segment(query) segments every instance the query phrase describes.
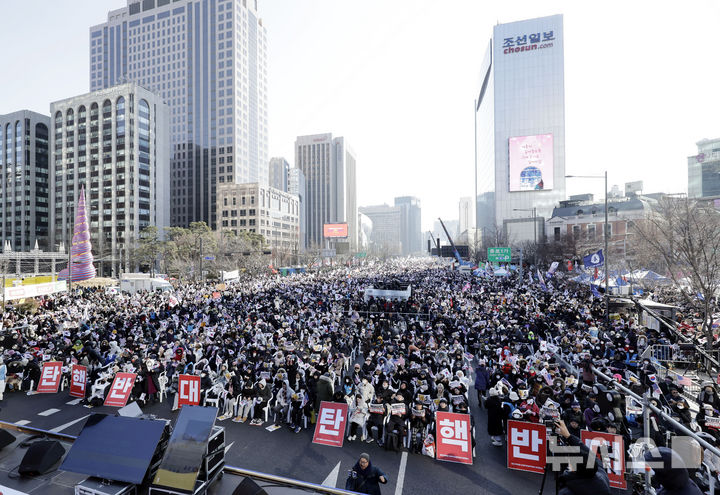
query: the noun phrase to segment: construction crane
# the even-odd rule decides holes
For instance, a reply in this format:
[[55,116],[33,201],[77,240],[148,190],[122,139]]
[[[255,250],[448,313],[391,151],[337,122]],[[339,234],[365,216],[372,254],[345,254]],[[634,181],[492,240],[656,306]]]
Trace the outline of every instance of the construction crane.
[[[470,266],[470,267],[474,266],[472,262],[462,260],[456,247],[445,226],[442,220],[439,217],[438,219],[453,249],[454,255],[458,262],[460,266]],[[439,250],[439,245],[438,248]]]

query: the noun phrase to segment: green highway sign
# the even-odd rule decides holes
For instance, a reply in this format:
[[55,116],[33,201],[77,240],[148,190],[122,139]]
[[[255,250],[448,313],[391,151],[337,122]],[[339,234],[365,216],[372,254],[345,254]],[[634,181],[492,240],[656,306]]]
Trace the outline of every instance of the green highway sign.
[[487,249],[488,259],[489,262],[511,262],[511,247],[492,247]]

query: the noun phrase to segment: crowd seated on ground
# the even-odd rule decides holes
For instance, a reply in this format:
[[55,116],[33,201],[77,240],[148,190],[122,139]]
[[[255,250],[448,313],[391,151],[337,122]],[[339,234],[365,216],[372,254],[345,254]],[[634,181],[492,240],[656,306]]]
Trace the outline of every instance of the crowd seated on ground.
[[[175,295],[142,292],[130,296],[104,290],[78,289],[69,294],[44,298],[38,313],[26,316],[9,306],[4,315],[0,346],[7,368],[9,390],[25,390],[38,384],[42,362],[50,359],[89,366],[88,406],[100,405],[116,371],[131,371],[139,374],[131,398],[142,405],[176,397],[178,374],[200,375],[204,403],[219,407],[220,419],[253,425],[282,424],[298,432],[313,425],[322,401],[347,402],[349,409],[347,440],[373,442],[385,448],[431,453],[435,411],[470,412],[475,422],[485,408],[491,447],[503,445],[508,418],[539,422],[547,415],[563,419],[571,435],[579,436],[581,429],[619,433],[630,443],[642,429],[641,419],[620,393],[605,394],[606,384],[598,384],[593,366],[641,394],[649,390],[658,406],[714,441],[720,440],[712,419],[720,407],[716,386],[709,382],[691,402],[677,379],[661,377],[653,361],[639,357],[649,345],[677,343],[677,336],[670,329],[654,330],[643,327],[631,312],[614,315],[609,329],[604,327],[604,304],[586,288],[556,274],[546,281],[514,273],[505,278],[481,277],[450,270],[435,261],[409,259],[386,262],[364,261],[361,265],[286,277],[261,277],[237,282],[220,291],[210,283],[178,286]],[[412,286],[412,296],[404,302],[362,297],[364,287]],[[650,432],[657,445],[665,446],[674,428],[655,414]],[[718,476],[715,462],[709,476]],[[693,411],[690,402],[699,404],[699,411]]]

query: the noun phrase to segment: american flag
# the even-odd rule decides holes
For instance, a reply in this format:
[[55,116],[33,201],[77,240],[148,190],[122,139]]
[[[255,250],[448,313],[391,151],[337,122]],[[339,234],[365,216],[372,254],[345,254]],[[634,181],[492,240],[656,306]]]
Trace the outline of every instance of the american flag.
[[677,382],[679,385],[686,386],[690,386],[692,385],[692,381],[688,378],[683,376],[677,376]]

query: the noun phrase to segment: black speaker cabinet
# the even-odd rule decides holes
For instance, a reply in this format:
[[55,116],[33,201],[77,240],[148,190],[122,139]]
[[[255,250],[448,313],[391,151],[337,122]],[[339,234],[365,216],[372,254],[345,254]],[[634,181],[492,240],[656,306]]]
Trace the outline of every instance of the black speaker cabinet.
[[31,444],[21,462],[18,471],[21,475],[38,475],[47,473],[59,462],[65,453],[65,448],[57,441],[50,440],[46,441],[38,441]]
[[0,449],[4,448],[9,445],[13,443],[16,439],[16,437],[12,434],[6,430],[4,430],[0,429]]

